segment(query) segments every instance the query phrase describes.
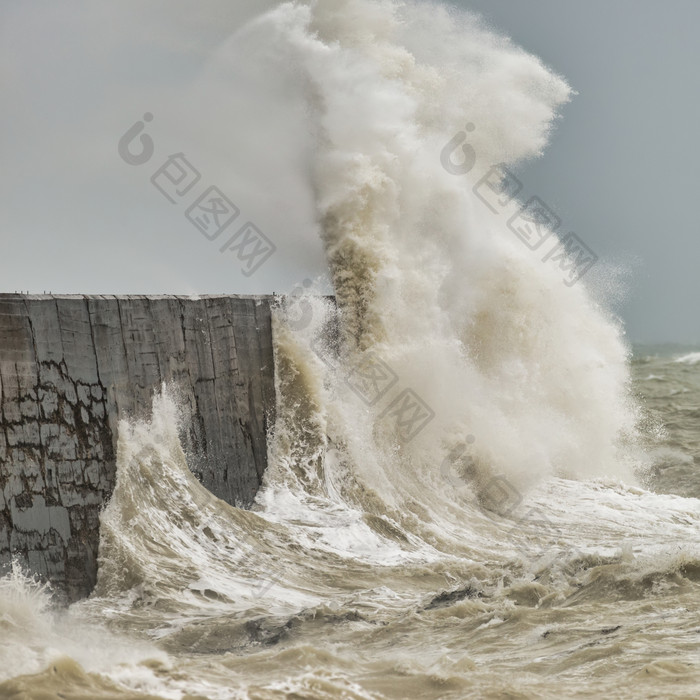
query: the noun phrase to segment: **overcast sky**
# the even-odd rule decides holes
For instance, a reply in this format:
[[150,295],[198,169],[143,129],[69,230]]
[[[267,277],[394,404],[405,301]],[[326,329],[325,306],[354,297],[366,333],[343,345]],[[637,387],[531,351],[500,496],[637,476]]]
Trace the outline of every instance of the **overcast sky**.
[[[0,291],[75,293],[259,293],[290,290],[299,280],[319,274],[324,261],[314,225],[312,203],[295,173],[307,166],[287,143],[308,137],[302,109],[281,115],[267,93],[235,72],[245,58],[245,49],[230,37],[248,18],[277,3],[263,0],[151,0],[0,1],[0,178],[2,254],[0,258]],[[606,262],[617,266],[627,285],[627,298],[616,303],[633,341],[700,343],[700,277],[697,267],[700,256],[697,205],[700,183],[697,163],[700,116],[700,44],[696,35],[700,20],[700,3],[695,0],[462,0],[453,4],[483,13],[490,25],[540,57],[579,93],[564,110],[544,157],[518,171],[528,193],[537,194]],[[172,203],[149,181],[160,163],[180,152],[199,173],[198,188],[217,186],[240,210],[240,221],[253,221],[274,243],[278,251],[249,277],[186,217],[184,208]],[[147,129],[153,140],[154,155],[147,165],[128,165],[117,153],[117,141],[148,112],[154,116]],[[284,133],[286,138],[264,143],[246,127],[252,123],[259,133]],[[271,207],[266,192],[278,193]]]

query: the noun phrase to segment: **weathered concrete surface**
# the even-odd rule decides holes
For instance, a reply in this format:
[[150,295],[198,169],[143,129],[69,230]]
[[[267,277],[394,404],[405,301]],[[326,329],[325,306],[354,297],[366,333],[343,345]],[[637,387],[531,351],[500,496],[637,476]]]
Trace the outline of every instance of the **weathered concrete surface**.
[[0,570],[16,557],[25,567],[47,579],[71,601],[88,594],[94,585],[99,538],[99,510],[110,496],[115,482],[118,419],[125,414],[148,415],[152,393],[165,381],[176,382],[194,417],[185,442],[202,456],[192,467],[207,488],[231,504],[248,506],[259,487],[266,464],[266,432],[274,411],[274,369],[270,312],[271,297],[215,296],[195,300],[184,297],[36,296],[0,295]]

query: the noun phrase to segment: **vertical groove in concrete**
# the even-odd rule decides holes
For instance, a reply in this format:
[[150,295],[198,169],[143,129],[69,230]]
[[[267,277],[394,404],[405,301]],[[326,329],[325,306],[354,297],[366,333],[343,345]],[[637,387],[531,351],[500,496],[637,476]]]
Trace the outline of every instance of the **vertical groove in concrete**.
[[146,416],[150,410],[152,393],[164,382],[175,382],[193,419],[182,439],[193,454],[192,469],[214,494],[234,505],[249,506],[261,482],[267,459],[266,431],[274,412],[274,371],[269,297],[218,296],[195,299],[180,297],[41,296],[0,295],[0,569],[16,557],[23,566],[47,579],[71,601],[88,594],[94,585],[99,537],[99,511],[112,493],[116,472],[115,458],[119,417],[126,415]]

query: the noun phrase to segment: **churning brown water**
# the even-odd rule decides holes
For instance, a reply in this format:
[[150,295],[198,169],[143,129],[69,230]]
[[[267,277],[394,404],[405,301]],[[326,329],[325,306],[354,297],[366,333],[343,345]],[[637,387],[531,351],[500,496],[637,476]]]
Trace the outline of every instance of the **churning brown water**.
[[1,698],[193,698],[427,698],[696,697],[699,691],[700,579],[697,422],[693,418],[700,410],[700,354],[685,362],[671,357],[639,357],[633,361],[636,388],[646,397],[647,410],[668,428],[656,438],[646,489],[602,479],[580,481],[550,478],[533,487],[510,513],[502,515],[479,504],[452,464],[424,481],[443,495],[439,517],[432,511],[440,499],[428,497],[389,504],[342,467],[338,449],[330,448],[325,463],[285,464],[267,484],[254,513],[235,509],[209,495],[189,473],[177,440],[176,405],[168,396],[157,399],[151,425],[123,426],[118,489],[103,517],[99,586],[92,598],[65,611],[51,610],[48,596],[17,572],[0,583]]

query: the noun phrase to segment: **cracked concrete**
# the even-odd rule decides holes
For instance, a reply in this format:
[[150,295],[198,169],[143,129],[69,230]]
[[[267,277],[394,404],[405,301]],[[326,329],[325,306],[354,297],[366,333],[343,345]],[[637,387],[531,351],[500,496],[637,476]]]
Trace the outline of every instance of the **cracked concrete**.
[[267,427],[274,418],[274,370],[270,313],[271,297],[214,296],[197,299],[168,296],[40,296],[0,295],[0,570],[14,558],[31,571],[50,581],[59,594],[69,601],[88,595],[94,585],[99,538],[99,511],[111,495],[115,480],[118,420],[125,415],[148,416],[152,393],[165,382],[175,382],[193,420],[182,440],[193,457],[192,469],[212,493],[234,505],[249,506],[259,487],[267,463]]

